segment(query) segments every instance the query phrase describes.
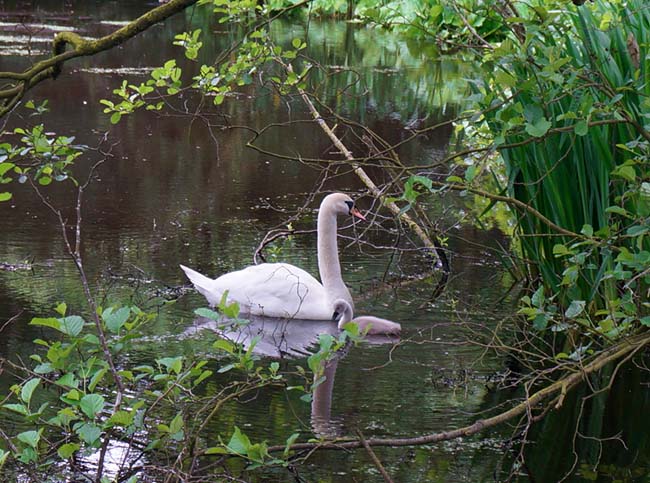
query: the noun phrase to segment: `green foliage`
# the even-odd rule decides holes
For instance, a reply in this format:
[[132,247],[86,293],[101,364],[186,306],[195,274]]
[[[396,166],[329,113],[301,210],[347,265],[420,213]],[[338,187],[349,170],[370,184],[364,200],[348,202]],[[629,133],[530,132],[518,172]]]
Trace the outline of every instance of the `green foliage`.
[[201,33],[201,29],[197,29],[190,33],[186,32],[181,34],[176,35],[173,44],[184,48],[186,57],[191,60],[196,60],[198,56],[198,53],[201,48],[203,44],[199,39]]
[[[646,57],[650,40],[650,13],[641,1],[632,0],[625,3],[600,2],[573,9],[551,11],[536,6],[535,16],[520,20],[526,28],[525,41],[506,40],[491,54],[484,56],[488,80],[482,89],[484,116],[496,140],[507,171],[509,194],[536,210],[557,225],[577,235],[557,237],[547,223],[531,212],[519,217],[520,239],[525,256],[533,261],[546,292],[553,295],[545,306],[524,300],[522,310],[539,330],[555,324],[555,329],[584,326],[582,330],[595,331],[610,337],[623,333],[649,313],[644,294],[649,285],[650,247],[646,236],[648,217],[648,179],[650,172],[649,132],[647,128],[650,106],[646,99],[650,91],[645,79],[650,63]],[[635,43],[641,51],[637,57],[633,48]]]
[[[227,97],[238,88],[251,84],[255,75],[274,62],[284,63],[296,59],[298,52],[306,48],[306,42],[295,38],[292,43],[293,49],[286,49],[272,44],[265,30],[253,30],[239,45],[235,55],[218,66],[203,64],[198,67],[198,74],[194,75],[191,82],[183,84],[183,72],[174,59],[167,61],[163,66],[153,70],[150,79],[139,85],[129,84],[126,80],[113,93],[119,98],[119,102],[105,99],[99,101],[105,106],[104,113],[111,114],[110,121],[114,124],[120,121],[122,117],[142,108],[149,110],[161,110],[164,104],[161,98],[178,95],[185,89],[193,89],[210,98],[215,106],[221,105]],[[197,29],[190,33],[186,32],[176,36],[174,44],[185,48],[185,55],[192,60],[196,60],[201,46],[201,30]],[[287,92],[296,86],[304,87],[304,79],[309,70],[308,64],[299,73],[287,72],[282,76],[272,75],[271,79],[282,92]],[[235,7],[230,1],[227,9],[233,16],[242,5]],[[216,10],[221,11],[219,5]]]
[[[16,178],[19,183],[25,183],[30,179],[42,186],[46,186],[55,181],[63,181],[70,179],[76,183],[70,171],[76,159],[84,153],[89,147],[74,143],[75,137],[61,136],[46,131],[43,124],[39,124],[31,128],[14,128],[13,135],[18,138],[18,142],[14,143],[6,142],[0,143],[0,184],[9,184]],[[9,192],[0,192],[0,202],[9,200],[13,195]]]
[[357,14],[361,21],[382,26],[384,28],[395,29],[411,37],[418,38],[435,39],[437,43],[443,43],[472,45],[477,43],[477,38],[467,29],[467,24],[487,42],[499,41],[506,37],[510,30],[500,13],[491,3],[478,0],[430,0],[428,1],[419,1],[360,2],[356,8]]
[[[0,452],[0,466],[10,460],[12,465],[37,464],[43,470],[77,454],[86,455],[109,443],[115,431],[125,434],[146,433],[149,443],[145,451],[160,452],[174,444],[188,445],[203,420],[193,420],[192,411],[201,401],[193,392],[215,375],[205,360],[198,360],[184,356],[166,355],[156,359],[154,363],[123,367],[114,373],[103,351],[99,333],[109,334],[108,347],[114,359],[122,351],[128,351],[138,338],[142,327],[155,317],[136,307],[117,307],[99,308],[100,333],[96,332],[95,324],[85,322],[81,316],[69,314],[66,303],[59,303],[55,308],[58,317],[33,318],[31,324],[43,329],[44,337],[34,341],[42,350],[29,356],[34,366],[25,370],[33,375],[12,387],[0,409],[22,419],[21,431],[9,436],[13,449]],[[282,380],[277,362],[266,368],[255,366],[254,341],[247,349],[220,338],[214,346],[225,360],[218,372],[236,369],[245,375],[244,379],[230,389],[242,394]],[[246,457],[254,465],[286,463],[269,456],[266,443],[251,444],[248,437],[235,427],[235,433],[228,444],[206,450],[205,454],[224,453]],[[237,305],[225,305],[225,298],[217,309],[219,317],[239,314]],[[124,392],[120,393],[115,374],[121,378]],[[221,395],[228,396],[227,388]]]

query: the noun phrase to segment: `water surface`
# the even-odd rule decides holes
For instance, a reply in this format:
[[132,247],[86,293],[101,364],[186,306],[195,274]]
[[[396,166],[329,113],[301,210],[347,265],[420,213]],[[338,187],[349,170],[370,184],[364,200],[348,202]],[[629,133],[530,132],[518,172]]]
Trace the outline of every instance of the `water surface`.
[[[31,94],[37,103],[48,98],[51,110],[42,117],[48,129],[98,149],[77,164],[80,175],[110,152],[89,188],[83,206],[83,254],[90,280],[105,305],[124,300],[161,312],[129,359],[149,364],[162,354],[198,353],[210,356],[215,333],[194,320],[193,310],[205,301],[191,290],[177,299],[184,281],[179,262],[214,275],[251,264],[253,253],[267,230],[285,224],[290,214],[304,206],[304,212],[291,224],[300,229],[313,229],[319,199],[307,200],[323,179],[319,167],[247,149],[254,128],[309,118],[301,103],[249,86],[212,113],[209,121],[184,115],[182,103],[161,116],[141,111],[112,126],[98,104],[125,80],[142,83],[152,68],[181,53],[170,41],[179,30],[199,28],[211,32],[201,54],[206,59],[225,48],[238,32],[196,9],[191,9],[114,50],[68,63],[59,79],[42,83]],[[313,433],[351,435],[358,429],[367,437],[408,437],[446,430],[468,424],[497,398],[489,390],[488,378],[504,366],[501,360],[469,343],[459,321],[492,326],[512,309],[500,301],[512,282],[491,249],[510,244],[499,230],[479,230],[466,220],[467,200],[449,193],[432,200],[428,211],[447,238],[453,273],[442,297],[432,298],[440,273],[400,286],[384,282],[431,271],[432,260],[418,253],[399,253],[349,241],[357,239],[386,247],[396,243],[396,236],[378,227],[348,226],[341,241],[343,273],[357,302],[357,310],[401,322],[402,340],[354,345],[332,370],[332,390],[324,395],[325,409],[318,414],[295,393],[277,389],[260,392],[256,398],[227,406],[211,426],[215,438],[227,439],[234,424],[245,430],[252,439],[280,443],[298,429],[306,440]],[[457,58],[432,61],[429,47],[407,43],[390,34],[337,22],[277,23],[271,31],[277,42],[289,44],[294,37],[307,38],[309,56],[340,74],[317,78],[321,98],[341,114],[366,124],[392,144],[411,136],[411,128],[433,125],[454,117],[463,109],[473,68]],[[27,186],[13,184],[14,199],[0,205],[0,263],[29,263],[30,270],[0,271],[0,322],[20,314],[2,333],[0,352],[4,358],[30,354],[40,331],[27,324],[32,316],[50,315],[55,302],[65,300],[73,312],[86,310],[77,274],[67,257],[57,222]],[[0,61],[3,70],[21,69],[47,52],[52,32],[68,27],[89,38],[104,35],[152,6],[130,2],[72,2],[72,14],[58,2],[38,2],[38,6],[0,1]],[[507,428],[474,438],[426,447],[376,450],[397,482],[486,481],[508,458],[507,443],[511,435]],[[383,481],[363,452],[319,452],[302,468],[308,481]],[[331,157],[332,145],[315,125],[302,122],[289,129],[270,129],[257,143],[265,151],[308,159]],[[440,160],[455,141],[451,127],[442,127],[403,146],[397,151],[405,164],[428,165]],[[314,234],[295,236],[279,245],[277,257],[317,273]],[[357,194],[361,209],[378,209],[349,169],[341,168],[324,188]],[[75,193],[68,184],[48,187],[46,195],[72,219]],[[302,364],[312,347],[306,342],[302,354],[291,349],[280,355],[283,370]],[[331,328],[310,326],[298,337],[308,341]],[[37,121],[21,113],[10,118],[13,126]],[[357,154],[368,148],[359,139],[348,139]],[[277,469],[265,476],[281,482],[288,475]],[[273,335],[283,331],[269,323],[263,328]],[[361,80],[354,88],[341,91],[354,78]]]

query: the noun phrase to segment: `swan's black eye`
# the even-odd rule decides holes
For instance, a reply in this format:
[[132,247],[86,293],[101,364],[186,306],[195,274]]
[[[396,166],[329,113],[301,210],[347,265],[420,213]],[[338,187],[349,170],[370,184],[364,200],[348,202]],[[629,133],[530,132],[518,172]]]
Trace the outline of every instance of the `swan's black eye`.
[[350,211],[352,210],[354,206],[354,202],[352,201],[345,201],[345,202],[348,207]]
[[[334,311],[332,317],[332,321],[338,321],[339,317],[340,319],[341,314],[340,314],[336,311]],[[346,203],[348,203],[347,201]]]

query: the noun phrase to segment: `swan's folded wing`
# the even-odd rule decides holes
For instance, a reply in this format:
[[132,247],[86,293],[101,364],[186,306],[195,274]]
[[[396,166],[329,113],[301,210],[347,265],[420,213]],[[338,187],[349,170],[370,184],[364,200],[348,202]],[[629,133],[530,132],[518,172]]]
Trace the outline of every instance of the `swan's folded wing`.
[[240,305],[240,311],[270,317],[294,318],[316,320],[331,320],[332,310],[328,306],[324,288],[315,278],[305,271],[292,265],[283,263],[268,263],[248,267],[242,270],[225,274],[217,279],[215,287],[221,293],[228,289],[228,300],[237,301]]

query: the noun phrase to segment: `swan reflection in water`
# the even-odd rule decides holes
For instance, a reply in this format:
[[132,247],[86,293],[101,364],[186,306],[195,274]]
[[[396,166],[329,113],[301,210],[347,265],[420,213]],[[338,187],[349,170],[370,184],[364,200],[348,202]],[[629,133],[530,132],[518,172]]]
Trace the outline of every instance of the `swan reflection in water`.
[[[253,354],[274,359],[296,359],[309,357],[318,351],[319,337],[323,334],[328,334],[337,339],[341,332],[334,321],[322,321],[274,318],[252,315],[248,315],[245,323],[225,319],[218,323],[214,320],[202,317],[194,319],[193,325],[185,331],[185,335],[193,335],[202,330],[212,330],[227,340],[240,344],[247,350],[255,340]],[[335,437],[341,435],[343,428],[336,425],[331,419],[332,399],[336,371],[338,364],[347,354],[351,347],[350,341],[342,349],[336,352],[330,360],[324,362],[323,375],[325,379],[314,388],[311,409],[311,417],[312,429],[317,437]],[[364,335],[364,342],[372,344],[393,344],[400,340],[396,335]]]

